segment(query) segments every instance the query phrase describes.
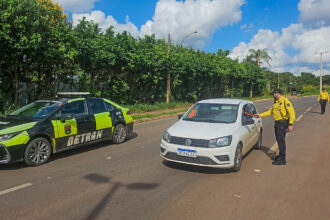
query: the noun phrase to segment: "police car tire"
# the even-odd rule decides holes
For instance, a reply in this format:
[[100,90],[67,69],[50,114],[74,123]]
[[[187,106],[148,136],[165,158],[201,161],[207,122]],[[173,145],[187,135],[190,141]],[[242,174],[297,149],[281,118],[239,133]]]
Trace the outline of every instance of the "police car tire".
[[25,150],[24,155],[24,161],[26,165],[31,166],[38,166],[43,164],[47,162],[50,157],[51,153],[51,146],[48,140],[44,138],[40,137],[36,138],[31,141],[30,141]]
[[112,141],[116,144],[120,144],[124,142],[126,138],[127,134],[126,126],[120,123],[121,124],[117,124],[114,129]]
[[260,148],[262,144],[262,131],[261,129],[258,135],[258,139],[256,144],[254,145],[254,149],[260,149]]
[[240,170],[242,162],[243,157],[242,154],[242,146],[240,142],[237,146],[235,153],[234,162],[234,167],[232,169],[233,172],[238,172]]

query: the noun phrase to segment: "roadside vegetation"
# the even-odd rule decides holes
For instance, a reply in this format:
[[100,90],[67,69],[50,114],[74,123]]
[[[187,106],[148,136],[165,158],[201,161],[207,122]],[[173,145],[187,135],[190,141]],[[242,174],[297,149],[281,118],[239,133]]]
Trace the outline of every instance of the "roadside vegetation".
[[[54,97],[58,91],[87,91],[98,97],[105,97],[131,109],[133,113],[138,113],[180,108],[205,98],[226,97],[267,97],[273,89],[279,87],[287,92],[293,89],[297,90],[299,94],[311,94],[318,91],[319,79],[311,73],[301,73],[300,77],[289,72],[283,73],[275,73],[266,68],[259,67],[261,63],[268,64],[271,59],[266,49],[250,50],[250,55],[242,62],[229,57],[229,50],[220,49],[216,52],[212,53],[172,44],[169,53],[167,42],[163,39],[158,39],[153,35],[140,38],[134,38],[127,32],[115,33],[112,26],[104,31],[99,28],[98,24],[83,19],[74,27],[71,22],[58,4],[48,0],[0,0],[0,114],[4,114],[13,109],[32,101],[43,98]],[[170,103],[165,105],[168,73],[170,77]],[[330,76],[323,76],[323,83],[330,85]]]

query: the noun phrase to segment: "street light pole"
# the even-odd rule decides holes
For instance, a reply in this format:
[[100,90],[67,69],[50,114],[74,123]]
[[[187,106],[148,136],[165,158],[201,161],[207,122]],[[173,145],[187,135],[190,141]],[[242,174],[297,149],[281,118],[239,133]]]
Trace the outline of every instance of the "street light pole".
[[322,90],[322,68],[323,62],[322,58],[323,54],[328,53],[328,51],[321,51],[323,52],[318,52],[315,54],[320,54],[320,93]]
[[197,34],[199,32],[195,31],[185,36],[180,43],[181,46],[183,42],[183,41],[190,36],[194,34]]
[[[166,98],[166,103],[169,104],[170,100],[170,79],[171,81],[170,76],[170,72],[168,72],[167,77],[167,83]],[[170,56],[171,43],[170,34],[168,34],[168,55]]]

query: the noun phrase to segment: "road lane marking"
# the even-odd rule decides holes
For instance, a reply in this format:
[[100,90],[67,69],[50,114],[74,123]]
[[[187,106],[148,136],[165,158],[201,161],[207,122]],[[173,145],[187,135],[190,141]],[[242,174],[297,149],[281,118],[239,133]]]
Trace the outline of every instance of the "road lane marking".
[[1,191],[0,192],[0,196],[8,193],[22,189],[33,185],[32,183],[27,183],[14,187]]
[[312,106],[310,107],[306,110],[307,112],[311,110],[312,108]]
[[296,121],[299,122],[303,116],[303,115],[304,114],[300,115]]
[[276,151],[278,148],[277,142],[275,142],[273,146],[269,149],[269,153],[276,152]]

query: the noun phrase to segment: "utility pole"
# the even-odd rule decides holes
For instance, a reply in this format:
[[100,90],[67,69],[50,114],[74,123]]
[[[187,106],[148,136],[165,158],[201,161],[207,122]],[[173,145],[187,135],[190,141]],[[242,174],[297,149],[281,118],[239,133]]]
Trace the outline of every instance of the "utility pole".
[[323,63],[322,58],[323,54],[325,54],[329,52],[327,51],[321,51],[323,52],[318,52],[315,54],[320,54],[320,93],[322,90],[322,69],[323,65],[322,67]]
[[[168,72],[167,79],[167,84],[166,99],[166,103],[169,104],[170,100],[170,83],[171,81],[170,76],[170,72]],[[170,34],[168,34],[168,54],[170,58],[170,51],[171,43]]]

